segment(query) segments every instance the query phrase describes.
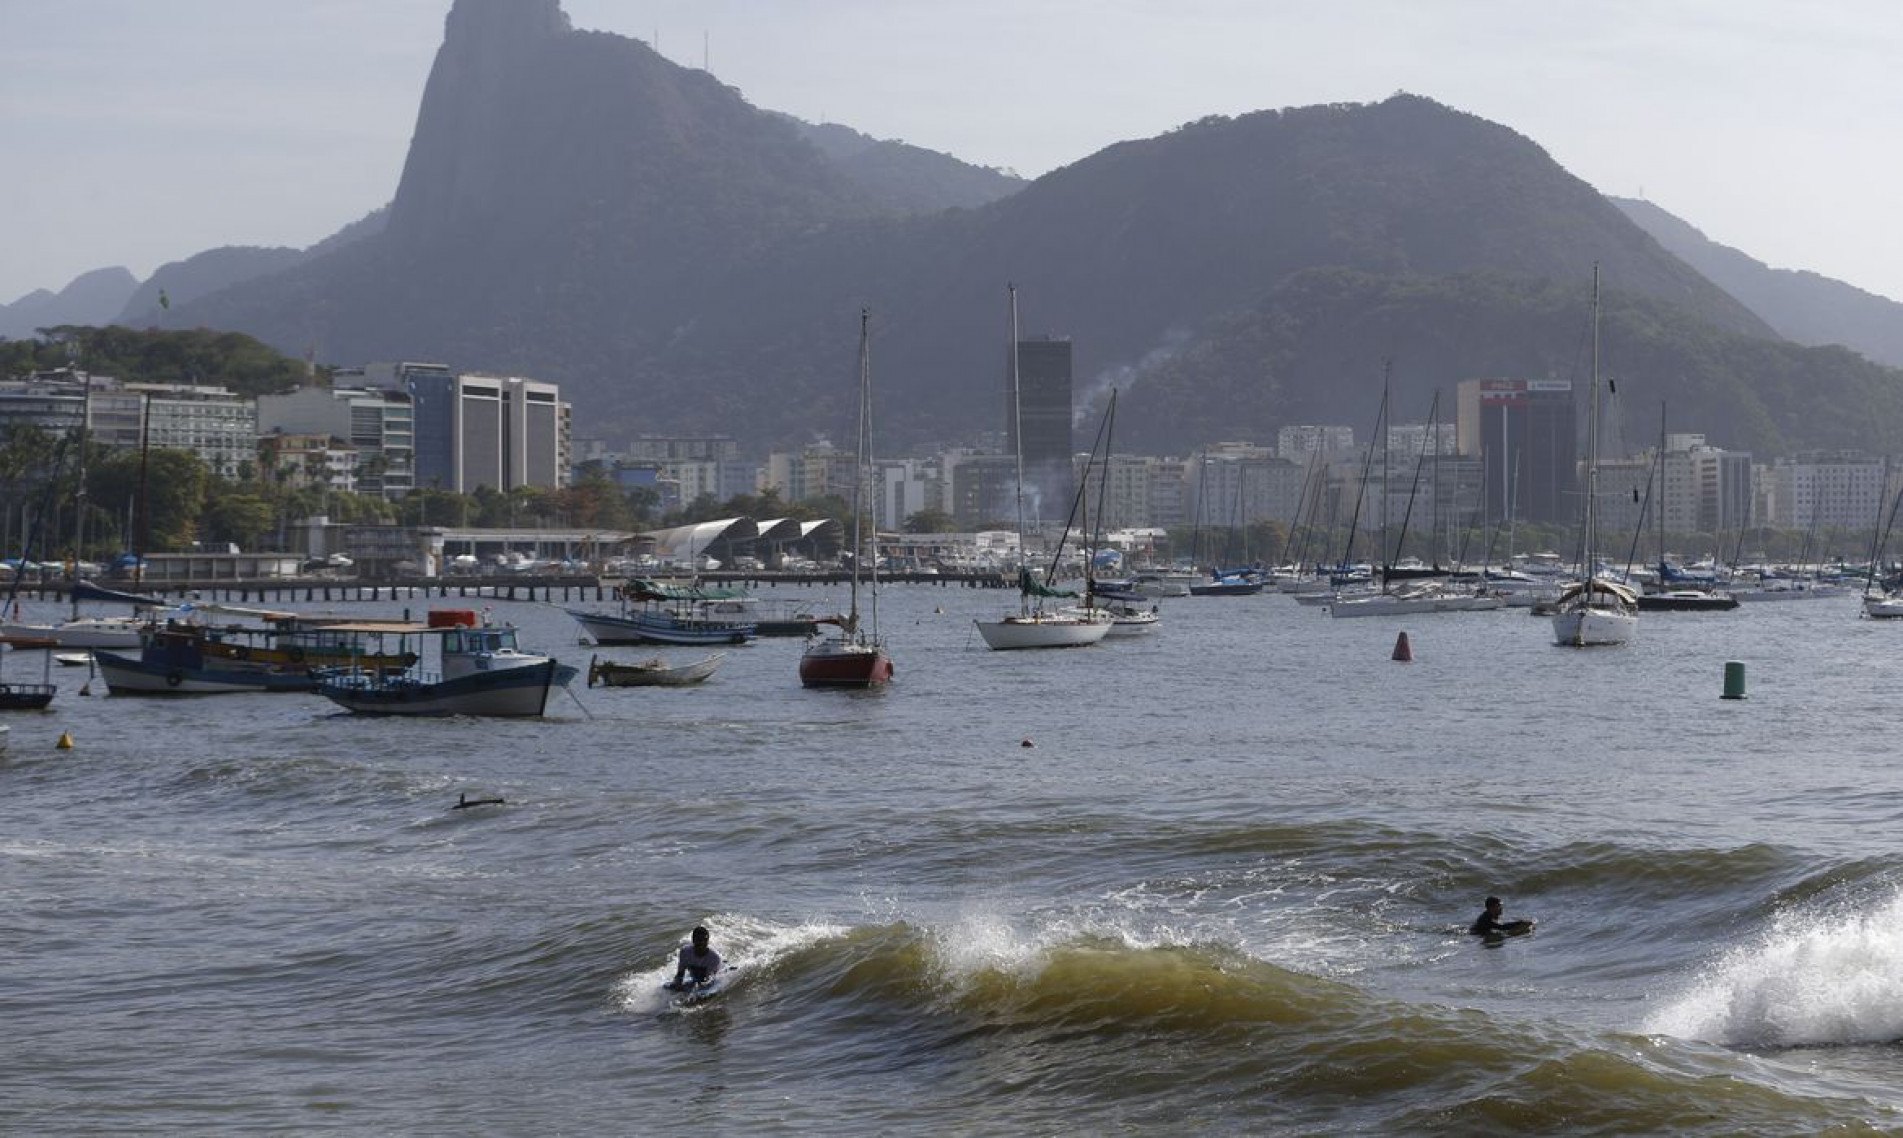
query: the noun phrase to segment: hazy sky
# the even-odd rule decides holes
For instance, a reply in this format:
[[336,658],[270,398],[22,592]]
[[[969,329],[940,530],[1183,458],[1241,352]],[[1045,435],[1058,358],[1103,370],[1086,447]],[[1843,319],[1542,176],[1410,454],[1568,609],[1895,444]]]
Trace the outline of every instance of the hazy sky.
[[[1891,207],[1903,192],[1903,5],[1890,0],[1167,0],[563,0],[575,26],[647,39],[677,63],[710,69],[758,106],[834,122],[1034,177],[1124,139],[1147,137],[1202,116],[1325,102],[1369,102],[1405,89],[1516,129],[1605,194],[1646,197],[1717,239],[1778,267],[1810,269],[1903,300],[1903,234]],[[161,264],[222,244],[308,246],[392,198],[450,0],[0,0],[0,304],[38,287],[60,288],[84,270],[123,264],[143,279]]]

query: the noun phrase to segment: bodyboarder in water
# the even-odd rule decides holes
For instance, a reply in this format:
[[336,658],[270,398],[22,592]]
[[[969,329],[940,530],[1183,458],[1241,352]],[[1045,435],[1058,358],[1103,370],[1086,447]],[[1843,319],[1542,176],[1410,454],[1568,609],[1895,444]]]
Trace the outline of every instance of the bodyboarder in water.
[[1529,919],[1503,921],[1503,902],[1496,896],[1487,896],[1483,911],[1470,927],[1470,934],[1486,937],[1498,937],[1523,934],[1533,930],[1535,922]]
[[712,980],[722,968],[722,958],[710,945],[710,932],[705,926],[696,926],[692,931],[690,944],[682,946],[679,952],[677,970],[674,979],[664,986],[675,991],[703,985]]

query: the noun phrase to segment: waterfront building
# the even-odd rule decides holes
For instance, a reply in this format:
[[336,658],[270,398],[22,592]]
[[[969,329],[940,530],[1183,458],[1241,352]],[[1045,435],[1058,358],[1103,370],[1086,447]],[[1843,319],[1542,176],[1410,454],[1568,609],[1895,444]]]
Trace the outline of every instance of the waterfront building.
[[524,486],[552,489],[568,485],[571,407],[561,400],[558,385],[521,377],[449,373],[433,365],[403,365],[402,378],[413,401],[415,440],[415,484],[469,494],[482,485],[504,491]]

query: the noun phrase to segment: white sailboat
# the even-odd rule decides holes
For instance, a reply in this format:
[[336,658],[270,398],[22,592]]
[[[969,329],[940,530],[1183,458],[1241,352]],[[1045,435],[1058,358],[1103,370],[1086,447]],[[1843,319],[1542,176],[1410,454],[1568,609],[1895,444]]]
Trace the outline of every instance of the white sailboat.
[[1046,607],[1044,601],[1053,598],[1075,598],[1075,593],[1052,588],[1036,581],[1028,564],[1024,563],[1025,549],[1023,443],[1018,353],[1018,318],[1015,286],[1011,286],[1009,355],[1013,414],[1017,419],[1016,440],[1016,494],[1020,597],[1018,610],[993,620],[973,621],[988,647],[994,650],[1077,647],[1095,645],[1111,632],[1112,623],[1107,615],[1083,615]]
[[1595,518],[1599,427],[1599,274],[1595,264],[1593,279],[1591,331],[1592,347],[1591,391],[1589,406],[1587,481],[1584,498],[1582,541],[1583,579],[1564,588],[1552,619],[1556,645],[1579,647],[1620,645],[1629,642],[1636,633],[1638,618],[1637,596],[1628,586],[1597,576]]

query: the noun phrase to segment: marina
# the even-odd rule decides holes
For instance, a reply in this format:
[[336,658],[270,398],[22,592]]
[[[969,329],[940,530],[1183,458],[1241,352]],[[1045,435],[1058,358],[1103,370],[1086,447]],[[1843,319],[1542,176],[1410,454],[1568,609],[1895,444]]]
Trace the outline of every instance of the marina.
[[[1856,597],[1652,616],[1644,640],[1583,655],[1553,646],[1524,608],[1337,622],[1284,596],[1166,599],[1167,628],[1062,654],[987,651],[972,624],[996,605],[985,592],[887,586],[884,628],[907,665],[886,688],[841,695],[798,684],[798,640],[734,645],[712,683],[639,691],[578,686],[535,719],[354,717],[311,693],[152,701],[78,693],[67,669],[50,710],[9,715],[7,879],[14,928],[10,1079],[0,1124],[18,1133],[388,1131],[472,1121],[491,1131],[688,1126],[745,1131],[1052,1133],[1191,1126],[1222,1131],[1805,1133],[1903,1127],[1903,860],[1881,840],[1903,788],[1885,730],[1896,624],[1860,618]],[[718,1000],[684,1011],[660,999],[675,950],[697,922],[746,976]],[[526,648],[574,653],[575,624],[557,604],[489,602]],[[1465,931],[1488,893],[1538,931],[1491,946]],[[1749,698],[1720,698],[1729,663],[1750,671]],[[360,605],[363,620],[399,620],[404,600]],[[814,611],[841,609],[842,592],[811,590]],[[1400,629],[1411,634],[1412,663],[1389,659]],[[681,1090],[683,1053],[708,1075]],[[598,650],[627,664],[649,650]]]

